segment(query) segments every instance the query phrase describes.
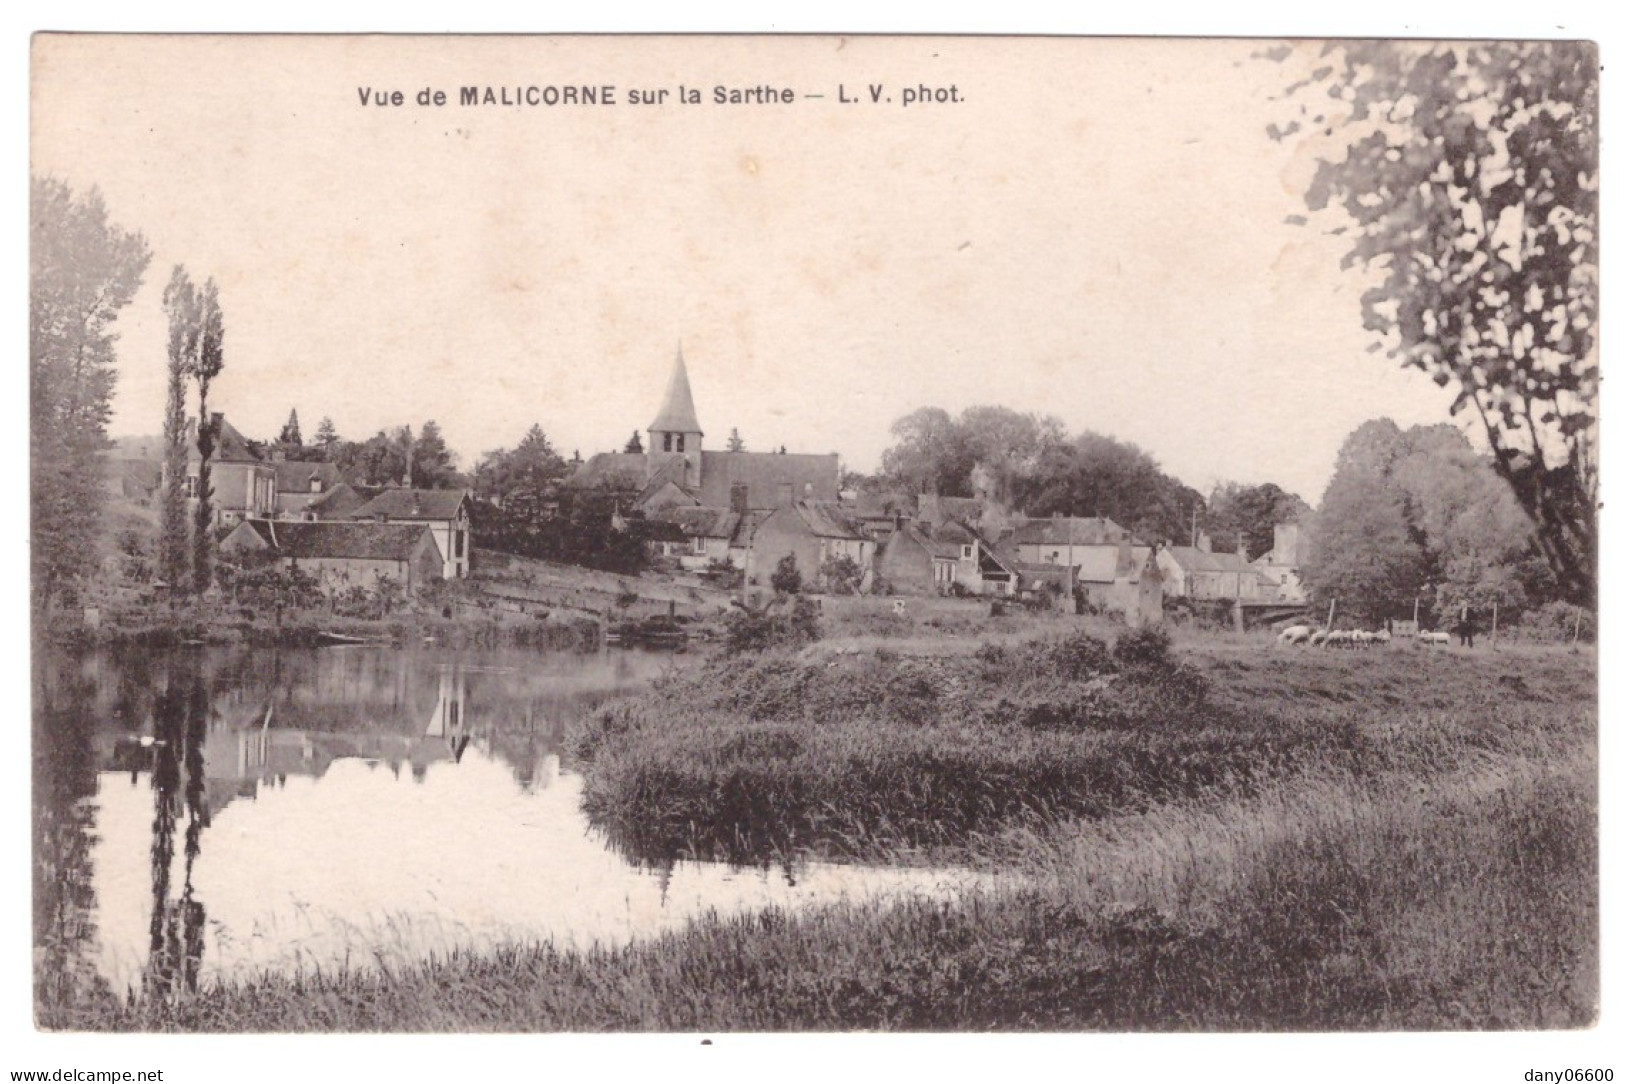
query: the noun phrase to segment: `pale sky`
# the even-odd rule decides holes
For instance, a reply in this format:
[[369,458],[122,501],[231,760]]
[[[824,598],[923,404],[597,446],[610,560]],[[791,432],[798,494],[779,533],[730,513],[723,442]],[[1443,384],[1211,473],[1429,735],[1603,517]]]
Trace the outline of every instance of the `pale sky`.
[[[162,288],[174,263],[221,283],[227,365],[210,398],[249,437],[272,438],[295,407],[308,440],[325,414],[348,439],[433,417],[465,466],[539,422],[563,453],[615,450],[654,417],[680,339],[708,447],[721,447],[734,426],[752,450],[838,451],[855,470],[875,469],[895,418],[921,406],[1007,405],[1135,442],[1188,485],[1273,481],[1318,503],[1343,438],[1365,419],[1388,415],[1403,425],[1447,420],[1448,394],[1365,347],[1357,276],[1338,270],[1345,242],[1283,221],[1301,212],[1308,157],[1265,136],[1286,71],[1250,56],[1259,42],[1014,39],[847,39],[816,37],[770,39],[42,38],[35,41],[33,169],[103,193],[114,221],[147,234],[155,256],[142,290],[124,318],[114,435],[159,432],[165,376]],[[614,107],[459,107],[458,87],[613,83]],[[794,88],[793,105],[723,106],[711,102],[713,85]],[[703,87],[705,105],[631,106],[630,90]],[[902,89],[956,86],[963,102],[902,107]],[[361,107],[358,87],[403,90],[404,108]],[[410,103],[422,87],[445,89],[452,104],[423,108]],[[868,83],[894,101],[869,105]]]

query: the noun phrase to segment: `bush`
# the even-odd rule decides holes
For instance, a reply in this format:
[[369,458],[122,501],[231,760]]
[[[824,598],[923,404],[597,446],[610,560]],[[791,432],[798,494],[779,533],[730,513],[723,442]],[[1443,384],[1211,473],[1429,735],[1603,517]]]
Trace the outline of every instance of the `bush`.
[[1525,613],[1515,629],[1517,638],[1534,642],[1549,643],[1568,643],[1574,640],[1577,619],[1579,624],[1579,638],[1581,642],[1594,643],[1596,639],[1596,616],[1593,611],[1564,601],[1552,601],[1536,609]]
[[818,640],[821,635],[817,605],[809,600],[796,595],[788,610],[778,607],[770,607],[758,612],[743,610],[732,612],[726,620],[725,653],[732,655],[749,652],[759,652],[780,646],[798,646]]
[[1152,625],[1126,631],[1119,636],[1112,650],[1114,658],[1126,665],[1166,665],[1170,659],[1171,638],[1168,632],[1159,625]]
[[802,587],[802,578],[793,553],[787,555],[779,561],[770,581],[774,592],[781,595],[798,595]]
[[862,570],[855,560],[847,556],[837,556],[825,560],[820,569],[820,579],[823,585],[831,594],[846,596],[858,594],[863,576]]

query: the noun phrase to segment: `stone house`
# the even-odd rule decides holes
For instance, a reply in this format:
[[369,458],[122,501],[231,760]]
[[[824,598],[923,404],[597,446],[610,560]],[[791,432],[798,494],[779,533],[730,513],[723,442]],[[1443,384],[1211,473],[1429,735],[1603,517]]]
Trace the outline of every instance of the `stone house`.
[[1301,577],[1301,569],[1307,548],[1307,540],[1300,524],[1277,524],[1274,528],[1274,543],[1271,549],[1253,561],[1252,566],[1260,572],[1263,578],[1262,589],[1273,592],[1273,600],[1285,603],[1301,603],[1308,599]]
[[275,514],[280,519],[307,519],[322,518],[314,514],[306,514],[312,505],[317,505],[344,481],[336,464],[323,462],[287,461],[273,454],[272,467],[276,477]]
[[314,578],[323,593],[336,594],[355,586],[371,589],[388,582],[409,591],[443,578],[444,563],[432,529],[427,524],[344,521],[282,521],[257,519],[240,521],[220,542],[221,554],[264,553],[286,568],[297,568]]
[[402,523],[426,525],[431,530],[444,562],[443,576],[448,580],[468,576],[472,546],[469,496],[465,490],[428,490],[397,488],[386,490],[351,513],[348,517],[354,521],[368,520],[382,524]]
[[[268,518],[275,514],[277,505],[277,474],[273,464],[261,456],[221,413],[214,411],[211,415],[216,432],[216,440],[210,463],[210,485],[216,526],[224,526],[255,518]],[[183,488],[189,501],[196,502],[198,495],[201,458],[196,445],[196,424],[191,423],[187,432],[187,477]]]
[[1165,595],[1169,598],[1182,598],[1194,601],[1257,600],[1266,598],[1266,584],[1263,571],[1248,562],[1245,555],[1212,551],[1207,535],[1199,535],[1197,546],[1168,546],[1158,549],[1156,558],[1162,574]]
[[758,521],[751,536],[745,567],[747,583],[767,587],[781,560],[793,554],[805,585],[818,586],[824,562],[843,557],[851,559],[859,570],[865,590],[872,577],[875,543],[844,518],[835,502],[796,501],[773,509]]

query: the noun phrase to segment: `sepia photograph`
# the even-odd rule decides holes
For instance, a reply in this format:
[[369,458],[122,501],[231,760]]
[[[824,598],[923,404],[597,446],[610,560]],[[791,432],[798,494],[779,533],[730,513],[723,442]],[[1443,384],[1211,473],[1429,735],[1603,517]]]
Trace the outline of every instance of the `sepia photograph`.
[[[32,1022],[38,1033],[1167,1033],[1574,1032],[1599,1024],[1598,316],[1599,46],[1588,40],[807,35],[293,35],[37,33],[30,47],[28,169]],[[1606,1068],[1507,1061],[1507,1074]]]

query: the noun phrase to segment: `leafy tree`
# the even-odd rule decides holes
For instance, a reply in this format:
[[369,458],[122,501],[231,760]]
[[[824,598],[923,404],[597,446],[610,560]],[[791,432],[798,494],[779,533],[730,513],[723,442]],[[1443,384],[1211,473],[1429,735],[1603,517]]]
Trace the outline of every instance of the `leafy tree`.
[[730,452],[742,452],[746,451],[745,444],[740,436],[737,428],[732,428],[726,446],[726,450]]
[[1493,603],[1510,612],[1548,598],[1555,586],[1535,547],[1533,527],[1508,486],[1460,432],[1447,425],[1419,426],[1403,432],[1391,421],[1384,419],[1363,424],[1345,443],[1321,507],[1312,522],[1312,545],[1302,567],[1305,581],[1319,600],[1337,597],[1344,611],[1371,617],[1410,612],[1413,599],[1422,598],[1434,613],[1446,613],[1464,604],[1486,609]]
[[341,442],[335,461],[346,478],[365,486],[399,485],[407,476],[406,448],[400,439],[402,430],[397,430],[394,436],[382,429],[364,442]]
[[622,450],[626,454],[642,454],[646,451],[641,440],[641,436],[639,430],[634,430],[630,438]]
[[196,291],[182,266],[176,265],[162,298],[169,325],[167,361],[168,379],[163,434],[164,453],[160,502],[159,568],[162,579],[173,589],[190,583],[190,540],[185,487],[187,472],[187,426],[185,400],[190,361],[196,349]]
[[1310,508],[1301,497],[1283,490],[1276,484],[1267,482],[1256,486],[1245,486],[1230,482],[1217,486],[1207,502],[1206,529],[1217,546],[1226,550],[1241,553],[1251,561],[1269,551],[1274,546],[1274,528],[1278,525],[1298,522],[1309,514]]
[[534,424],[513,450],[499,449],[485,454],[475,468],[474,483],[476,491],[482,498],[503,504],[521,492],[534,497],[551,492],[568,472],[569,466],[556,452],[539,424]]
[[313,442],[316,448],[320,450],[323,461],[330,462],[334,461],[341,440],[330,417],[323,416],[319,424]]
[[882,471],[911,492],[940,494],[947,496],[970,496],[970,476],[974,464],[961,432],[947,411],[936,407],[925,407],[914,411],[893,423],[890,431],[897,442],[882,454]]
[[455,474],[455,458],[445,443],[436,421],[430,420],[425,422],[412,448],[410,475],[410,485],[415,488],[430,489],[441,488],[449,485]]
[[215,545],[213,495],[210,477],[212,456],[218,435],[219,421],[208,412],[208,392],[212,381],[223,368],[223,318],[219,304],[217,286],[211,277],[197,293],[194,312],[195,344],[189,363],[189,372],[198,387],[199,421],[197,429],[197,445],[199,456],[192,568],[194,588],[200,594],[213,583],[212,566]]
[[1314,544],[1303,564],[1303,578],[1317,600],[1337,599],[1344,612],[1361,618],[1391,613],[1421,592],[1427,579],[1426,555],[1420,540],[1409,527],[1404,493],[1390,481],[1395,462],[1403,455],[1403,436],[1392,421],[1384,419],[1363,424],[1345,441],[1315,520]]
[[151,257],[145,238],[111,223],[98,191],[79,198],[60,180],[35,177],[30,185],[30,442],[33,598],[37,605],[51,606],[66,587],[94,568],[104,500],[102,465],[116,373],[116,318],[135,296]]
[[1188,535],[1192,508],[1201,509],[1205,503],[1199,494],[1165,474],[1152,456],[1135,445],[1101,434],[1086,431],[1067,443],[1048,443],[1030,472],[1017,486],[1018,504],[1032,516],[1058,515],[1108,516],[1139,537],[1152,541],[1182,539]]
[[1343,266],[1364,268],[1379,280],[1363,297],[1365,324],[1388,354],[1458,392],[1451,412],[1470,412],[1486,433],[1494,465],[1534,524],[1539,547],[1564,595],[1581,602],[1594,598],[1596,578],[1597,208],[1597,63],[1595,45],[1582,42],[1505,42],[1471,43],[1349,42],[1326,45],[1321,66],[1289,91],[1297,115],[1270,133],[1280,139],[1312,131],[1329,141],[1305,199],[1312,212],[1338,205],[1351,243]]

